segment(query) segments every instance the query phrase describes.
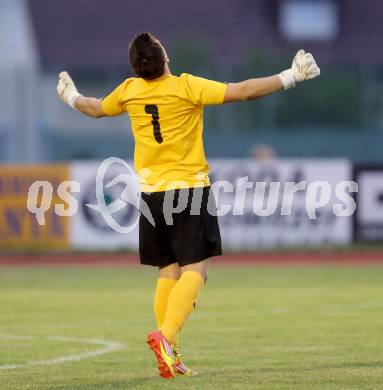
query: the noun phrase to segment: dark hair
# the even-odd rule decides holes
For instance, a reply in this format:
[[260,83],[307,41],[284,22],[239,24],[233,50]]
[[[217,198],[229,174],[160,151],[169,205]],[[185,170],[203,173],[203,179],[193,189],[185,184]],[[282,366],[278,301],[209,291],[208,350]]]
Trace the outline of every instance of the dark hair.
[[147,80],[155,79],[162,76],[165,70],[165,54],[163,49],[157,38],[149,32],[137,34],[129,46],[129,61],[135,73],[140,77]]

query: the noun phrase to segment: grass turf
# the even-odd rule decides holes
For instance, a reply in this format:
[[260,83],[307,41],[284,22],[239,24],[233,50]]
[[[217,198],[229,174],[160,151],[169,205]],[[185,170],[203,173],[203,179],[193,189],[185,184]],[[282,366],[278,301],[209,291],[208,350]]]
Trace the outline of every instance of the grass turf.
[[[154,358],[144,342],[146,334],[155,327],[152,311],[153,288],[156,276],[153,270],[138,267],[82,268],[70,267],[0,268],[0,365],[25,363],[32,360],[44,360],[99,349],[96,345],[50,340],[47,336],[55,335],[71,337],[104,339],[127,344],[126,349],[79,361],[46,366],[34,366],[0,371],[0,389],[255,389],[383,389],[383,360],[381,348],[383,340],[383,266],[362,266],[272,266],[216,266],[212,268],[207,288],[203,292],[197,307],[181,336],[181,343],[186,363],[199,371],[197,378],[178,378],[169,382],[157,376]],[[26,339],[8,338],[12,336],[34,336]]]

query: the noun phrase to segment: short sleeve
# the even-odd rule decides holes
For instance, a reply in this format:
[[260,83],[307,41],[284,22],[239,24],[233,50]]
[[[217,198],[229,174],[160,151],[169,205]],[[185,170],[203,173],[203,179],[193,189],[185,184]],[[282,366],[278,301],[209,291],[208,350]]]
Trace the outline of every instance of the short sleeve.
[[200,105],[215,105],[222,104],[224,100],[225,95],[227,88],[227,84],[203,78],[190,75],[191,74],[184,74],[186,81],[188,90],[188,94],[192,103]]
[[108,95],[102,99],[102,108],[104,112],[107,116],[116,116],[121,114],[125,112],[124,108],[120,103],[120,97],[123,91],[125,86],[125,82],[121,84],[114,90]]

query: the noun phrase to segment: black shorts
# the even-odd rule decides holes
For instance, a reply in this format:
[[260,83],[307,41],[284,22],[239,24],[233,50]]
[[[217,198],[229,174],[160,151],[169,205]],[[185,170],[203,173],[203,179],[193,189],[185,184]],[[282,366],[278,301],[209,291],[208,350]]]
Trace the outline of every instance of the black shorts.
[[[220,233],[216,211],[215,199],[209,187],[174,190],[141,194],[141,214],[139,224],[139,250],[141,264],[163,267],[175,263],[182,266],[198,262],[213,256],[218,256],[222,254]],[[146,203],[152,216],[151,222],[145,215],[145,206],[142,202]]]

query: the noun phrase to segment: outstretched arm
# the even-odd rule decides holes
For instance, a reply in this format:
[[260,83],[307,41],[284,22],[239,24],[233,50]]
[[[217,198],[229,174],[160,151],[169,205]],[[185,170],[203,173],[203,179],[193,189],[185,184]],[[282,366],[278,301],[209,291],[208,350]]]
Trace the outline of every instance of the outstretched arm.
[[67,104],[73,108],[78,110],[86,115],[94,118],[98,118],[106,116],[102,108],[101,99],[89,97],[84,97],[78,92],[76,87],[73,81],[67,72],[61,72],[59,75],[59,79],[57,87],[57,92],[60,98]]
[[268,77],[251,79],[237,83],[229,83],[227,89],[223,103],[256,99],[283,89],[288,89],[295,87],[296,83],[314,78],[320,75],[320,70],[311,54],[307,53],[303,50],[299,50],[293,61],[291,68],[284,71],[277,75]]
[[282,89],[283,89],[283,83],[278,75],[268,77],[251,79],[236,83],[229,83],[227,89],[224,100],[224,103],[239,101],[250,100],[256,99],[273,93]]

